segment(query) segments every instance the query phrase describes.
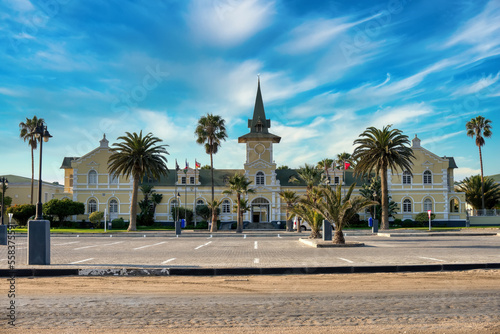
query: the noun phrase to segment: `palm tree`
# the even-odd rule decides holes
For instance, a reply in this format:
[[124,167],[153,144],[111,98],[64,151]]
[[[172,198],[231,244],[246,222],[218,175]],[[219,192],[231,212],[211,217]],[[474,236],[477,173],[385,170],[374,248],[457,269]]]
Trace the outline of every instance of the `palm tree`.
[[286,231],[290,233],[293,229],[292,225],[292,221],[289,217],[289,210],[298,202],[299,198],[299,197],[296,193],[296,192],[289,190],[285,190],[278,193],[281,198],[286,204],[286,215],[287,219],[286,224]]
[[475,175],[466,178],[455,187],[457,191],[465,193],[467,203],[477,210],[480,208],[493,209],[500,201],[500,184],[496,183],[491,177],[486,177],[482,180],[480,175]]
[[[312,165],[310,165],[306,163],[304,167],[300,167],[297,171],[298,177],[306,183],[306,188],[308,192],[315,186],[318,185],[321,180],[321,170]],[[298,183],[298,180],[294,181]]]
[[[322,214],[318,212],[315,208],[323,196],[322,189],[318,187],[313,187],[310,192],[310,196],[300,199],[299,202],[290,209],[290,219],[296,216],[299,217],[308,222],[308,223],[311,228],[311,234],[308,238],[321,238],[320,228],[324,218]],[[301,230],[300,229],[299,223],[297,223],[297,229]]]
[[367,128],[359,137],[363,137],[355,140],[353,144],[358,145],[353,154],[353,158],[358,161],[355,170],[355,175],[370,174],[374,171],[381,179],[381,190],[382,194],[381,198],[382,216],[381,229],[389,229],[388,210],[389,200],[387,174],[389,167],[393,172],[400,168],[411,172],[412,166],[412,161],[415,157],[411,148],[407,146],[410,142],[407,136],[402,134],[402,131],[397,129],[390,129],[392,125],[388,125],[379,130],[374,127]]
[[[208,114],[202,117],[198,120],[198,124],[195,130],[195,134],[197,138],[196,142],[201,145],[205,145],[205,152],[210,155],[211,183],[211,201],[214,202],[214,188],[213,159],[213,155],[217,153],[222,140],[226,140],[227,136],[224,119],[217,115]],[[211,232],[216,232],[217,228],[217,224],[212,224]]]
[[356,184],[353,183],[344,197],[342,197],[342,188],[339,184],[335,190],[331,187],[322,187],[321,189],[322,198],[317,202],[314,205],[315,210],[323,216],[327,220],[335,224],[335,232],[333,240],[333,243],[340,244],[345,244],[345,240],[343,232],[343,228],[347,225],[354,215],[369,206],[376,204],[377,203],[360,196],[358,196],[351,198],[352,193]]
[[325,158],[318,162],[316,167],[321,170],[324,170],[323,178],[325,183],[329,183],[330,182],[329,178],[328,167],[329,169],[332,165],[334,161],[333,159]]
[[[213,200],[215,201],[208,202],[207,205],[211,212],[211,231],[217,231],[217,213],[219,208],[223,201],[224,200]],[[215,224],[215,230],[213,227]]]
[[252,182],[247,179],[244,175],[239,174],[235,173],[234,176],[230,177],[228,181],[228,185],[229,189],[222,192],[226,194],[231,194],[235,193],[237,198],[237,228],[236,233],[243,233],[243,226],[242,215],[240,210],[241,204],[241,195],[245,195],[249,193],[253,193],[256,192],[248,187]]
[[122,174],[128,178],[133,177],[133,183],[132,196],[130,208],[130,223],[127,231],[136,231],[137,207],[137,202],[139,183],[145,176],[156,179],[167,175],[168,169],[166,164],[167,160],[162,154],[168,154],[165,147],[169,145],[158,145],[162,140],[149,133],[144,137],[141,130],[139,134],[126,132],[126,136],[116,138],[123,141],[118,143],[114,143],[111,149],[113,153],[109,158],[108,163],[108,167],[109,173],[113,173],[116,175]]
[[34,150],[37,149],[37,142],[38,142],[33,133],[37,126],[41,125],[45,122],[43,118],[38,119],[36,115],[32,119],[26,118],[26,121],[19,123],[20,131],[20,136],[25,142],[28,141],[28,145],[30,146],[31,150],[32,173],[31,182],[31,191],[30,204],[33,204],[34,190]]
[[[243,221],[243,214],[251,210],[250,204],[248,200],[241,198],[239,204],[240,220]],[[235,204],[233,207],[233,211],[237,213],[238,213],[238,204]]]
[[477,116],[476,118],[472,118],[469,122],[466,123],[467,136],[473,138],[475,137],[476,146],[478,146],[479,152],[480,163],[481,173],[481,193],[483,198],[482,201],[482,209],[485,210],[484,191],[484,182],[483,169],[482,152],[481,147],[485,145],[485,138],[490,138],[492,134],[491,129],[491,120],[486,119],[482,116]]
[[356,160],[354,158],[352,154],[345,152],[341,152],[343,153],[337,154],[337,157],[336,162],[338,166],[342,166],[339,168],[344,169],[345,169],[345,165],[346,161],[348,163],[354,168],[356,164]]
[[[373,177],[369,179],[368,183],[363,184],[359,191],[360,195],[365,198],[377,202],[375,206],[369,208],[372,218],[380,221],[381,211],[381,207],[379,201],[381,198],[381,181],[379,177]],[[393,217],[398,211],[398,207],[397,203],[392,200],[391,196],[389,196],[389,205],[388,216]]]

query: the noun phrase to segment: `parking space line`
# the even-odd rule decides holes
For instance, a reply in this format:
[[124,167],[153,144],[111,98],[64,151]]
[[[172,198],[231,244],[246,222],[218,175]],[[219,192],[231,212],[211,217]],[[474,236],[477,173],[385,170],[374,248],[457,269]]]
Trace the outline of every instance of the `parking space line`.
[[419,258],[431,260],[436,261],[443,262],[447,262],[444,260],[439,259],[428,257],[419,257]]
[[340,256],[338,259],[345,261],[349,263],[353,263],[355,262],[344,258],[340,258]]
[[210,241],[206,243],[195,248],[194,249],[196,250],[202,247],[209,245],[212,241]]
[[95,258],[88,258],[88,259],[77,261],[69,263],[70,264],[76,264],[92,260]]
[[260,262],[259,258],[255,258],[254,261],[255,264],[261,263]]
[[254,243],[254,249],[258,249],[258,243],[256,240]]
[[109,243],[111,244],[95,245],[85,246],[77,248],[73,249],[75,250],[78,250],[88,248],[104,246],[108,246],[124,242],[125,241],[117,241],[119,242]]
[[141,246],[142,247],[133,248],[133,250],[136,250],[150,247],[166,243],[166,241],[164,241],[162,242],[156,243],[156,244]]
[[78,243],[81,241],[72,241],[74,242],[70,242],[58,244],[53,244],[54,246],[58,245],[56,246],[62,245],[66,245],[71,244]]
[[176,260],[176,258],[172,258],[170,259],[169,259],[165,261],[162,262],[162,264],[165,264],[170,262]]

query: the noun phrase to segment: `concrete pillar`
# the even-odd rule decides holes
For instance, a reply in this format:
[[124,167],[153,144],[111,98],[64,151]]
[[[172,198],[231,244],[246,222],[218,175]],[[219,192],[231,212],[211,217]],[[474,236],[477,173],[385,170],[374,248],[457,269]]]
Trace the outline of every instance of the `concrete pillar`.
[[7,245],[7,225],[0,225],[0,245]]
[[28,223],[28,257],[27,259],[28,265],[50,265],[50,221],[46,220],[30,220]]
[[332,228],[330,222],[326,220],[323,220],[322,229],[323,227],[323,240],[326,241],[331,241],[332,239]]

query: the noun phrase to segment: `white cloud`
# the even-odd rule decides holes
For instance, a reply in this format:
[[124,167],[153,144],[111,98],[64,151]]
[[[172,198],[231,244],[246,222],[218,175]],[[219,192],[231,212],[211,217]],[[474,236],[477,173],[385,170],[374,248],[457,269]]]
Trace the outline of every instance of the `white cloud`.
[[234,46],[243,42],[261,30],[268,26],[271,22],[271,18],[274,13],[274,2],[267,2],[259,0],[216,0],[212,1],[196,0],[190,4],[187,20],[197,38],[203,43],[205,43],[222,46]]
[[454,170],[454,180],[457,182],[459,182],[463,180],[464,178],[469,177],[473,175],[477,175],[480,174],[480,169],[474,169],[467,167],[460,167]]
[[0,93],[1,95],[5,95],[15,97],[23,96],[23,93],[17,90],[16,90],[9,88],[4,87],[0,87]]
[[438,136],[428,138],[424,140],[422,140],[421,144],[422,146],[431,145],[438,145],[443,142],[444,142],[448,139],[465,133],[465,130],[461,130],[453,133],[450,133]]
[[484,77],[468,85],[461,87],[455,91],[453,95],[460,95],[458,96],[464,95],[473,94],[478,92],[496,83],[500,78],[500,72],[498,72],[494,77],[492,73],[488,77]]

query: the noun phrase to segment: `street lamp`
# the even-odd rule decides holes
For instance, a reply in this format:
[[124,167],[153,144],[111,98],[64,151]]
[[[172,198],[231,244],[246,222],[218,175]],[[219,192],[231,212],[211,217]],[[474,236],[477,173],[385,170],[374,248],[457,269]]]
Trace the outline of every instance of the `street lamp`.
[[1,212],[1,225],[4,225],[4,213],[5,211],[4,206],[4,202],[5,194],[8,184],[8,180],[4,177],[0,177],[0,185],[2,188],[2,193]]
[[[374,204],[373,213],[374,216],[372,229],[372,233],[378,233],[378,220],[376,218],[376,205],[378,204]],[[375,192],[373,194],[374,200],[376,203],[377,199],[377,192]]]
[[43,220],[42,205],[41,199],[42,193],[42,146],[43,142],[47,142],[52,137],[48,131],[47,126],[42,123],[38,125],[31,134],[35,136],[39,140],[40,144],[40,150],[39,173],[39,181],[38,198],[38,202],[36,205],[36,220]]

